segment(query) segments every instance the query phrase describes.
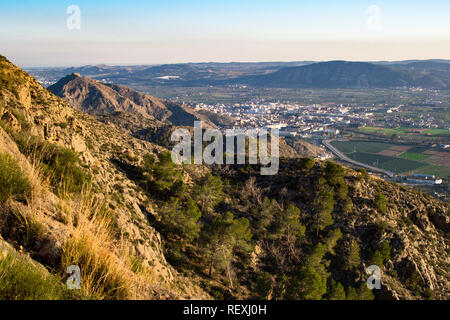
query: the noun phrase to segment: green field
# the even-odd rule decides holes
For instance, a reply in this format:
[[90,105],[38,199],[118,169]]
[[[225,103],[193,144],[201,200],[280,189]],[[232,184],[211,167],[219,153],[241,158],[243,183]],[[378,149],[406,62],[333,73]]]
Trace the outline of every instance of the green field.
[[417,169],[426,165],[426,164],[411,160],[393,157],[375,154],[366,153],[360,152],[352,153],[346,155],[356,161],[364,163],[383,169],[398,173],[402,173],[412,171]]
[[360,127],[359,129],[361,132],[379,134],[389,135],[396,134],[405,134],[408,128],[392,128],[372,127]]
[[430,157],[430,155],[428,154],[417,153],[407,151],[409,152],[405,152],[399,155],[399,157],[410,160],[417,161],[422,161]]
[[450,135],[450,130],[442,129],[428,129],[423,131],[424,133],[434,135]]
[[429,174],[436,175],[436,176],[444,178],[446,177],[450,177],[450,167],[441,166],[427,165],[413,171],[413,172],[410,173]]
[[390,148],[394,144],[376,142],[358,141],[332,141],[331,144],[339,150],[344,153],[360,152],[367,153],[377,153],[386,149]]
[[419,154],[424,152],[431,149],[429,148],[431,147],[425,146],[416,146],[418,147],[414,147],[408,150],[409,153],[419,153]]
[[359,131],[365,133],[380,135],[401,135],[414,136],[419,139],[427,139],[427,135],[438,136],[446,135],[450,135],[450,130],[444,129],[431,129],[419,130],[411,128],[402,127],[394,128],[372,127],[359,127]]
[[350,158],[356,161],[400,174],[420,173],[429,174],[433,174],[442,177],[447,177],[450,173],[450,167],[430,165],[429,161],[431,155],[422,153],[430,149],[430,146],[419,146],[413,147],[407,151],[402,153],[398,157],[392,156],[380,155],[378,153],[391,147],[397,145],[392,143],[364,141],[356,140],[354,141],[332,141],[331,144]]

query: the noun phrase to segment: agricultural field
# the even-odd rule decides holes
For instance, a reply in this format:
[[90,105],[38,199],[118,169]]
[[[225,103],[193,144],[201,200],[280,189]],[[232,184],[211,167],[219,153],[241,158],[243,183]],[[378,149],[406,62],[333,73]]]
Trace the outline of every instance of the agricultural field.
[[397,173],[403,173],[415,170],[425,165],[419,162],[405,159],[387,156],[376,154],[365,153],[359,152],[348,154],[348,156],[356,161],[369,164],[370,165]]
[[401,134],[405,134],[407,133],[407,129],[405,128],[391,128],[373,127],[360,127],[359,129],[361,132],[387,135],[397,134],[397,135]]
[[422,131],[426,134],[437,135],[450,135],[450,130],[442,129],[427,129]]
[[332,141],[332,145],[344,153],[362,152],[365,153],[377,153],[389,148],[393,146],[392,144],[379,142],[356,141]]
[[431,142],[448,139],[450,138],[450,130],[444,129],[427,129],[409,128],[401,127],[395,128],[373,127],[358,127],[359,132],[371,135],[377,136],[381,136],[390,137],[394,135],[398,136],[402,139],[413,141],[423,141],[427,140]]
[[350,141],[332,141],[331,144],[350,158],[356,161],[400,174],[408,175],[414,173],[433,174],[437,176],[445,178],[450,176],[450,152],[427,146],[423,146],[365,141]]
[[410,160],[417,161],[421,161],[426,159],[430,157],[430,155],[429,154],[425,154],[412,152],[405,152],[401,154],[400,153],[399,157]]

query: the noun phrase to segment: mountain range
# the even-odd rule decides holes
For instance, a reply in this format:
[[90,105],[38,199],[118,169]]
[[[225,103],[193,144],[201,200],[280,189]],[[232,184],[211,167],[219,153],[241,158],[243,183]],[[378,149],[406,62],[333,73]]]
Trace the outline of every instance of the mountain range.
[[448,88],[450,84],[449,78],[442,78],[435,72],[441,72],[448,75],[450,70],[450,64],[438,63],[415,63],[403,65],[391,65],[387,66],[364,62],[330,61],[331,62],[316,63],[304,66],[296,67],[285,67],[273,73],[234,79],[229,80],[229,83],[249,85],[263,87],[302,88],[384,88],[405,87]]
[[317,62],[308,61],[298,62],[236,63],[200,63],[170,64],[151,66],[111,66],[103,65],[66,68],[53,68],[29,69],[30,73],[34,75],[43,83],[54,83],[67,74],[76,73],[107,83],[123,84],[135,88],[150,86],[209,86],[242,85],[261,87],[296,88],[384,88],[407,87],[420,87],[434,89],[448,89],[450,81],[450,64],[448,60],[413,60],[409,61],[385,62],[357,62],[339,61]]

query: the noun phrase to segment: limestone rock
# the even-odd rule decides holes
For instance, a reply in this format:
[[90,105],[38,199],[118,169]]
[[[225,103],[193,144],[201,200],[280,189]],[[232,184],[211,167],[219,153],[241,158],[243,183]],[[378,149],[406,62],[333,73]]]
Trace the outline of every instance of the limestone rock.
[[14,131],[20,131],[21,129],[21,125],[20,123],[13,114],[8,111],[5,111],[1,117],[1,120],[6,124]]

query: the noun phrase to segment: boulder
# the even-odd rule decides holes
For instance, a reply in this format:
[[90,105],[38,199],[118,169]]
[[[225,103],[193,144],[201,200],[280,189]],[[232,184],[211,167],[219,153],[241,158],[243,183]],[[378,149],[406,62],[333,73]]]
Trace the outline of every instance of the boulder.
[[1,120],[14,131],[20,131],[21,129],[21,125],[20,123],[13,114],[8,111],[5,111],[1,117]]

